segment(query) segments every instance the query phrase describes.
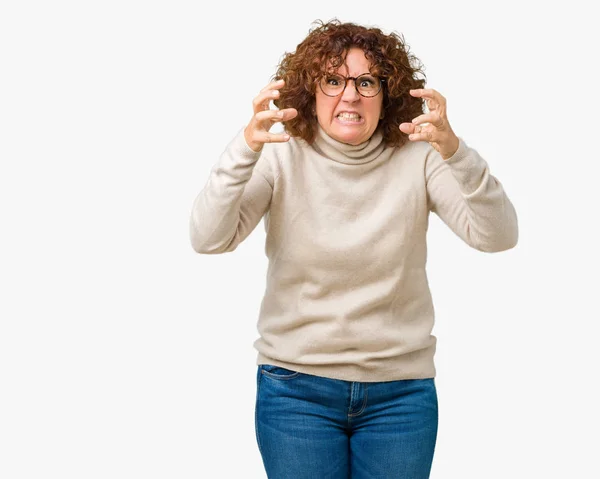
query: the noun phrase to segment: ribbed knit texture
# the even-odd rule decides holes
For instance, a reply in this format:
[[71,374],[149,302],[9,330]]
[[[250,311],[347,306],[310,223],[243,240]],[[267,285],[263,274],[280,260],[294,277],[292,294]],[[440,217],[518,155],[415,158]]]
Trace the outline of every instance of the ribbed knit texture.
[[460,137],[458,152],[445,161],[427,142],[411,142],[399,148],[386,148],[378,131],[362,145],[352,146],[336,141],[320,129],[313,145],[293,138],[287,143],[266,144],[260,154],[248,148],[241,129],[212,168],[207,182],[193,203],[190,221],[190,242],[197,253],[214,254],[234,251],[264,217],[268,263],[266,287],[258,319],[257,364],[271,364],[301,372],[350,381],[366,382],[435,377],[436,337],[431,334],[434,324],[434,310],[426,273],[428,213],[433,210],[464,242],[481,251],[496,252],[514,247],[518,236],[517,215],[500,182],[491,174],[487,162]]

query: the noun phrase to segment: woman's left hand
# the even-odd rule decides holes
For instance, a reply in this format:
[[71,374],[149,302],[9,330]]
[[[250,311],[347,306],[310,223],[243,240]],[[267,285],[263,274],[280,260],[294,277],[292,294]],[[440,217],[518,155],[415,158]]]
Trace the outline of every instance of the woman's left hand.
[[[439,152],[444,160],[448,159],[457,151],[459,144],[459,140],[453,131],[448,120],[447,115],[446,98],[434,89],[418,89],[409,91],[411,95],[417,97],[425,98],[430,112],[419,116],[412,120],[412,123],[400,123],[400,131],[409,134],[410,141],[427,141]],[[429,123],[422,127],[422,123]]]

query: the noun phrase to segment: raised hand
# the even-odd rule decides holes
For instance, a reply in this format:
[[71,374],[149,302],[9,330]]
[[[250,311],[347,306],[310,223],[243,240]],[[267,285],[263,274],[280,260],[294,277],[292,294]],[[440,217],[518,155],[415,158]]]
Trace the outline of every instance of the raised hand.
[[264,143],[277,142],[285,142],[289,140],[289,135],[282,133],[277,134],[268,132],[276,122],[282,122],[292,119],[297,116],[298,112],[295,108],[289,108],[278,110],[269,108],[270,101],[278,98],[280,94],[279,90],[284,86],[284,80],[279,80],[270,83],[253,99],[253,109],[254,113],[249,123],[244,130],[244,135],[246,142],[251,149],[257,152],[261,151]]
[[[409,91],[411,95],[418,97],[426,98],[427,105],[429,112],[413,119],[411,123],[400,123],[400,131],[409,134],[410,141],[427,141],[439,152],[444,160],[448,159],[457,151],[459,144],[459,140],[453,131],[448,121],[447,114],[446,99],[440,93],[433,89],[418,89]],[[426,126],[420,126],[424,123],[428,123]]]

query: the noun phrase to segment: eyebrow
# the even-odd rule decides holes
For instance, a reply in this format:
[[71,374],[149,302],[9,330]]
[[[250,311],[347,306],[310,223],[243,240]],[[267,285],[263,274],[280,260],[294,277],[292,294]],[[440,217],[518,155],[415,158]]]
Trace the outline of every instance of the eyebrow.
[[335,72],[331,72],[327,74],[336,74],[343,77],[348,78],[357,78],[364,75],[369,75],[374,76],[371,72],[367,72],[361,73],[358,74],[353,76],[349,75],[344,75],[336,71]]

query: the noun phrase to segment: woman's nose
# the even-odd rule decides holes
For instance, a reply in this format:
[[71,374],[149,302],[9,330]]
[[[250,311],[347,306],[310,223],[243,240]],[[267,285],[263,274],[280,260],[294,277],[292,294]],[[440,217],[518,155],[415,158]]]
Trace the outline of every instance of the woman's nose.
[[344,90],[342,96],[342,100],[349,102],[357,101],[360,97],[360,96],[356,89],[355,84],[353,79],[348,79]]

